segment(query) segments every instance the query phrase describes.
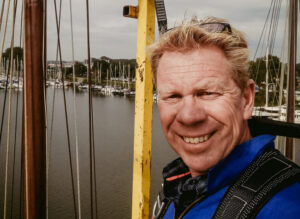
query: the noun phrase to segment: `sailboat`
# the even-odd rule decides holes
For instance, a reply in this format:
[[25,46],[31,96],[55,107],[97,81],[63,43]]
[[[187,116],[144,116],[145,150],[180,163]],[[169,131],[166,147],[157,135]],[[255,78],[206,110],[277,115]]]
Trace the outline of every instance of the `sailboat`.
[[[253,116],[259,116],[268,117],[275,120],[286,121],[289,116],[291,118],[287,120],[290,122],[300,123],[300,109],[295,109],[295,71],[296,55],[294,50],[297,46],[296,45],[297,27],[295,21],[298,13],[293,12],[293,2],[295,1],[290,1],[290,5],[286,5],[289,10],[288,14],[291,15],[286,17],[283,46],[282,47],[282,56],[286,56],[281,58],[280,66],[281,66],[280,76],[275,76],[277,80],[272,79],[273,81],[273,89],[269,88],[269,79],[271,64],[269,58],[273,58],[270,54],[270,50],[273,50],[275,39],[275,35],[277,27],[275,24],[278,23],[278,10],[280,10],[276,2],[277,1],[272,1],[269,13],[263,30],[261,36],[261,38],[265,32],[266,43],[265,70],[266,68],[264,85],[265,85],[265,106],[256,106],[253,112]],[[269,105],[270,100],[269,95],[270,91],[274,95],[277,82],[279,87],[279,97],[276,105],[273,100],[273,104]],[[288,79],[290,80],[288,84],[289,92],[283,89],[284,74],[290,69]],[[283,105],[283,97],[286,97],[289,106]],[[266,28],[267,21],[269,21],[269,28]],[[286,40],[287,36],[287,33],[289,33],[289,41]],[[299,98],[297,96],[297,90],[296,93],[296,102]],[[287,48],[287,42],[289,42],[289,47],[287,51]],[[290,63],[288,69],[286,62]],[[287,57],[288,53],[290,57]],[[258,51],[258,48],[255,50]],[[293,114],[294,116],[290,115]]]

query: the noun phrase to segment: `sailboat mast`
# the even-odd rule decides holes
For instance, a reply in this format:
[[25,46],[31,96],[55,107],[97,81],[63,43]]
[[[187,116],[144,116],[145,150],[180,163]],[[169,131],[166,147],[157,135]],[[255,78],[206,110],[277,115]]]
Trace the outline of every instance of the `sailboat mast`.
[[44,97],[44,82],[43,65],[44,67],[43,52],[43,0],[24,0],[25,39],[24,48],[24,87],[23,98],[24,102],[23,117],[23,136],[24,136],[22,148],[22,166],[23,176],[22,183],[23,189],[22,200],[23,218],[29,219],[34,218],[46,218],[46,144],[45,108]]
[[128,64],[128,88],[130,91],[130,64]]
[[[298,5],[298,1],[296,0],[290,0],[289,3],[290,3],[289,8],[289,61],[288,59],[289,65],[288,90],[287,116],[287,122],[291,122],[292,123],[294,122],[295,100],[295,69],[296,63],[297,41],[297,21]],[[293,139],[291,138],[287,138],[286,141],[286,155],[289,159],[293,159]]]
[[266,88],[265,95],[266,101],[265,106],[268,107],[269,97],[269,61],[268,63],[269,59],[268,61],[269,55],[269,43],[267,42],[266,60],[266,79],[264,80],[266,80],[265,84],[266,82],[266,86],[265,90]]
[[123,90],[125,87],[125,67],[124,63],[122,64],[123,70],[122,69],[123,76]]
[[100,79],[100,85],[102,85],[102,62],[100,65],[100,73],[99,78],[100,76],[99,81]]

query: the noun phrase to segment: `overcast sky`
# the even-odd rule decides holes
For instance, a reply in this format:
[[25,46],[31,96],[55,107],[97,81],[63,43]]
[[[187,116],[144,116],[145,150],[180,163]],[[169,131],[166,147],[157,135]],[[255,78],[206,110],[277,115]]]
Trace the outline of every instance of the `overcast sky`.
[[[256,47],[272,0],[228,0],[224,1],[218,0],[165,0],[168,22],[168,26],[171,27],[180,22],[184,18],[196,15],[200,18],[208,16],[214,16],[224,18],[229,20],[230,24],[243,31],[247,36],[252,57]],[[138,0],[90,0],[90,24],[91,56],[97,58],[104,55],[113,58],[135,58],[136,52],[136,48],[137,20],[123,17],[122,10],[124,5],[136,5]],[[75,55],[75,60],[83,60],[87,58],[86,9],[86,1],[82,0],[72,0]],[[62,5],[61,38],[63,60],[72,60],[71,49],[70,6],[70,0],[63,0]],[[55,60],[57,38],[54,9],[54,0],[48,0],[48,59]],[[278,42],[282,41],[286,8],[285,1],[283,1],[277,35]],[[277,42],[275,52],[279,55],[279,48],[281,48],[281,44]],[[17,18],[16,33],[20,32],[19,18]],[[19,44],[19,40],[17,40],[17,45]],[[20,14],[20,9],[17,13]]]

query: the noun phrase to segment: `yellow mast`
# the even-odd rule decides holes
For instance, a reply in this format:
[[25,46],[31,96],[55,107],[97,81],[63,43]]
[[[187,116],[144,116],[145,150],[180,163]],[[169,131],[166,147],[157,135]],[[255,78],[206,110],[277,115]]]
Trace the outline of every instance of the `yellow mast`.
[[134,139],[134,151],[133,172],[132,207],[132,219],[149,219],[150,184],[151,175],[150,174],[152,134],[152,116],[153,94],[153,78],[150,64],[148,59],[146,56],[146,48],[150,43],[154,41],[155,23],[155,7],[154,0],[138,0],[138,7],[124,6],[123,16],[134,17],[138,19],[137,40],[137,55],[136,60],[137,64],[136,69],[136,85],[135,108]]

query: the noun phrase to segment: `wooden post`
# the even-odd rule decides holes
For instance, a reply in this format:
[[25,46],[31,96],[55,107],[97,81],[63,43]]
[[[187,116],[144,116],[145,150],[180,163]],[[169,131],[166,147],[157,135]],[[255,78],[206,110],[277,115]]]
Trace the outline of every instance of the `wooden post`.
[[44,97],[43,62],[43,52],[42,48],[43,42],[43,0],[24,0],[25,35],[24,54],[25,59],[24,66],[24,90],[23,95],[24,105],[23,124],[24,122],[23,134],[24,136],[22,160],[23,182],[22,180],[23,188],[22,201],[23,218],[30,219],[38,218],[39,219],[46,218],[46,148],[45,149],[46,142],[45,111]]
[[132,219],[149,219],[150,181],[151,177],[150,173],[152,134],[152,119],[153,93],[153,78],[149,61],[146,56],[146,47],[154,40],[155,14],[155,9],[154,0],[139,0],[138,9],[138,27],[137,42],[136,73],[136,86],[135,109],[134,138],[134,151],[133,172],[132,207]]
[[[289,65],[288,87],[288,93],[287,114],[287,122],[295,123],[294,122],[295,100],[295,68],[296,64],[297,42],[297,21],[298,5],[298,1],[296,0],[290,0],[289,13],[289,61],[288,59]],[[287,138],[286,141],[286,155],[289,159],[293,160],[293,138]]]

